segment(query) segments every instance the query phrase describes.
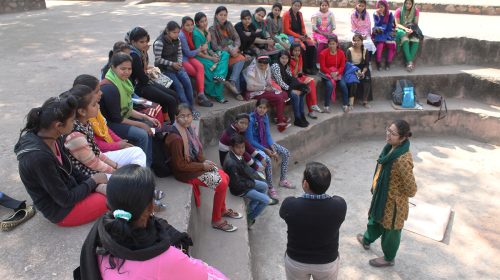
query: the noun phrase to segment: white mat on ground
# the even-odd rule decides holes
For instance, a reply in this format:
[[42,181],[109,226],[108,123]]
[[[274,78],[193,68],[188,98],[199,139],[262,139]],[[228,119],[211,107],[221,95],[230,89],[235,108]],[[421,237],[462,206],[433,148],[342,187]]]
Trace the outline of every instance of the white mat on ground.
[[407,221],[405,221],[404,229],[432,239],[438,241],[442,241],[450,218],[451,210],[451,206],[443,207],[430,204],[412,198],[410,199],[409,212],[409,216]]
[[418,103],[416,103],[414,108],[406,108],[396,104],[392,101],[391,102],[392,107],[396,110],[403,110],[412,111],[419,110],[417,111],[424,110],[424,109],[422,105]]

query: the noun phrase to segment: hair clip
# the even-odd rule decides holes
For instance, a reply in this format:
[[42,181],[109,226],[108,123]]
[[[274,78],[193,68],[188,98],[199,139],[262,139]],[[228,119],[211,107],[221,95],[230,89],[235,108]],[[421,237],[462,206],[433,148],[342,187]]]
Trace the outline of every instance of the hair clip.
[[127,221],[128,221],[132,218],[132,214],[126,211],[118,209],[118,210],[113,211],[113,215],[115,219],[123,219]]

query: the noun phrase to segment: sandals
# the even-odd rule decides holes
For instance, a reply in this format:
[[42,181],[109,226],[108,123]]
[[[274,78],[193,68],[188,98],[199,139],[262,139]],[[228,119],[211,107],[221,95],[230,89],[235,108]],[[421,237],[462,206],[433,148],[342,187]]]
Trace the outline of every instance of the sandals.
[[270,187],[268,192],[269,196],[273,199],[276,199],[277,201],[278,197],[275,187],[274,189],[274,187]]
[[362,246],[365,250],[369,250],[370,249],[370,245],[365,243],[364,240],[364,238],[362,234],[357,234],[357,236],[356,237],[358,241]]
[[374,267],[381,267],[394,266],[395,263],[393,259],[393,261],[388,261],[383,257],[378,257],[380,258],[371,259],[369,262],[370,265]]
[[27,206],[26,208],[18,210],[13,214],[7,218],[3,220],[0,224],[0,230],[3,231],[9,231],[28,220],[35,215],[36,211],[34,207],[32,206]]
[[241,94],[237,94],[236,96],[235,94],[235,99],[239,101],[244,101],[244,99],[242,95]]
[[289,182],[289,181],[285,179],[286,180],[282,180],[279,182],[279,186],[285,188],[291,189],[295,189],[296,187]]
[[237,230],[237,227],[236,227],[229,223],[225,220],[224,220],[219,224],[213,224],[212,222],[212,227],[215,229],[221,230],[227,232],[233,232]]
[[222,215],[223,217],[227,217],[235,219],[240,219],[244,216],[243,215],[231,209],[227,209]]
[[414,62],[409,62],[407,65],[406,69],[408,72],[412,72],[413,71],[415,67],[413,63]]

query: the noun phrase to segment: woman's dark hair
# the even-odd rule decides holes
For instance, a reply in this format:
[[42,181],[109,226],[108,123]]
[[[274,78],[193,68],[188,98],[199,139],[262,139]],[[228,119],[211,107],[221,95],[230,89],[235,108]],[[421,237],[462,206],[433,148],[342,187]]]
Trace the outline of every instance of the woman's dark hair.
[[258,100],[257,99],[256,106],[257,107],[261,105],[265,105],[268,109],[270,107],[269,102],[267,99],[263,98],[262,98]]
[[231,138],[230,143],[232,148],[233,147],[236,145],[245,143],[245,139],[241,134],[235,133]]
[[[301,0],[292,0],[291,5],[292,6],[296,3],[300,3],[301,7],[303,4]],[[291,10],[291,7],[290,8]]]
[[324,194],[330,186],[331,180],[331,173],[329,169],[323,164],[318,162],[308,162],[303,174],[303,178],[308,184],[311,191],[315,194]]
[[112,56],[110,63],[111,66],[116,67],[125,62],[128,61],[132,63],[133,60],[129,54],[122,52],[118,52]]
[[177,107],[176,116],[179,115],[182,110],[189,110],[192,114],[192,110],[188,104],[184,103],[180,103]]
[[340,47],[338,40],[338,37],[334,35],[330,35],[332,36],[328,36],[328,44],[332,41],[336,42],[337,45],[337,49],[341,48]]
[[[111,236],[114,241],[123,246],[132,250],[138,249],[142,249],[141,239],[134,227],[133,222],[139,219],[142,215],[147,207],[153,202],[155,186],[155,178],[151,170],[135,164],[131,164],[122,167],[115,171],[108,182],[106,191],[107,205],[110,210],[109,217],[114,219],[110,222],[105,224],[105,230]],[[109,262],[111,270],[117,267],[119,271],[125,260],[121,259],[116,259],[110,255]],[[131,214],[131,220],[127,220],[120,218],[114,218],[112,213],[116,210],[122,210]]]
[[83,109],[87,107],[90,103],[91,99],[91,95],[93,91],[93,89],[85,85],[76,85],[68,91],[61,94],[60,96],[61,98],[74,97],[77,102],[76,113],[78,116],[78,109]]
[[129,33],[129,38],[130,42],[134,41],[138,41],[145,37],[147,38],[147,41],[150,41],[150,37],[148,33],[144,28],[140,27],[134,27]]
[[400,119],[398,119],[392,122],[392,124],[394,124],[396,126],[398,133],[400,136],[400,138],[404,137],[408,137],[408,138],[412,136],[412,132],[410,130],[410,126],[408,122],[404,120]]
[[330,5],[330,4],[328,0],[321,0],[319,4],[321,7],[321,4],[326,3],[329,7]]
[[294,49],[298,47],[301,48],[301,45],[298,43],[294,42],[290,45],[290,49],[289,51],[290,55],[291,55]]
[[201,12],[197,12],[194,17],[194,21],[197,26],[198,26],[199,21],[205,17],[205,18],[207,17],[205,13]]
[[358,4],[363,4],[367,5],[367,4],[366,0],[358,0],[358,2],[357,0]]
[[228,11],[226,7],[224,6],[221,6],[217,7],[215,11],[215,15],[216,15],[223,11],[227,11],[225,12],[228,13]]
[[246,113],[238,113],[240,114],[236,115],[235,120],[236,122],[240,120],[241,119],[245,119],[249,120],[249,115]]
[[[361,20],[363,20],[364,22],[366,15],[366,8],[367,4],[366,0],[358,0],[357,3],[358,4],[364,4],[365,6],[365,8],[363,12],[362,10],[361,16]],[[355,15],[356,17],[359,16],[359,13],[356,8],[355,11]]]
[[181,20],[181,25],[183,26],[189,21],[193,22],[194,24],[194,20],[190,17],[188,16],[184,16]]
[[274,19],[274,16],[272,10],[275,8],[279,8],[279,9],[281,12],[283,8],[281,3],[277,2],[275,2],[272,7],[271,11],[268,13],[268,17],[269,16]]
[[248,10],[242,10],[240,14],[240,18],[242,21],[245,17],[249,17],[252,18],[252,15],[250,11]]
[[180,27],[178,23],[174,21],[169,21],[166,26],[165,31],[164,29],[164,34],[166,34],[168,32],[175,31],[173,30],[180,29]]
[[266,12],[265,8],[261,7],[259,7],[255,10],[255,14],[259,13],[260,12],[264,12],[265,15],[266,13]]
[[[288,57],[288,61],[287,65],[289,64],[291,59],[291,55],[289,51],[283,50],[282,49],[279,53],[278,59],[279,58],[283,57],[281,56],[286,56]],[[281,62],[280,63],[281,65]]]
[[83,74],[76,77],[73,83],[73,87],[77,85],[84,85],[89,87],[95,90],[99,83],[99,80],[94,76],[86,74]]
[[104,79],[104,76],[107,72],[109,69],[111,65],[111,59],[115,53],[123,52],[126,50],[130,50],[130,46],[125,42],[121,41],[117,41],[113,46],[113,49],[109,51],[108,58],[108,62],[101,70]]
[[70,96],[68,97],[52,97],[45,101],[41,107],[32,108],[29,112],[26,117],[26,123],[25,127],[21,131],[21,135],[26,132],[30,132],[37,133],[41,129],[47,129],[51,126],[53,122],[58,122],[65,123],[70,117],[74,116],[77,105],[77,101],[74,97]]

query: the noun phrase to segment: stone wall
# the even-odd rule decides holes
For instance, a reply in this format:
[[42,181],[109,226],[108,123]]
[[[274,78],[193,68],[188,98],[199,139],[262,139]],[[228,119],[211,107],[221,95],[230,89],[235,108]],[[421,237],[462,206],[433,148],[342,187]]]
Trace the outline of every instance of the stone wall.
[[26,11],[33,10],[45,9],[46,5],[45,0],[0,0],[0,14]]
[[[424,12],[449,13],[466,14],[489,15],[500,15],[500,6],[485,6],[471,5],[449,4],[421,3],[417,3],[417,7]],[[210,3],[233,4],[271,5],[277,1],[275,0],[196,0],[191,2]],[[334,8],[336,7],[341,8],[354,8],[356,4],[357,0],[330,0],[330,6]],[[140,3],[163,2],[190,2],[186,0],[144,0]],[[319,0],[302,0],[304,6],[318,6]],[[397,2],[388,1],[391,11],[401,6],[401,3]],[[367,0],[368,6],[370,8],[375,8],[376,0]],[[291,3],[291,0],[277,0],[288,7]]]

